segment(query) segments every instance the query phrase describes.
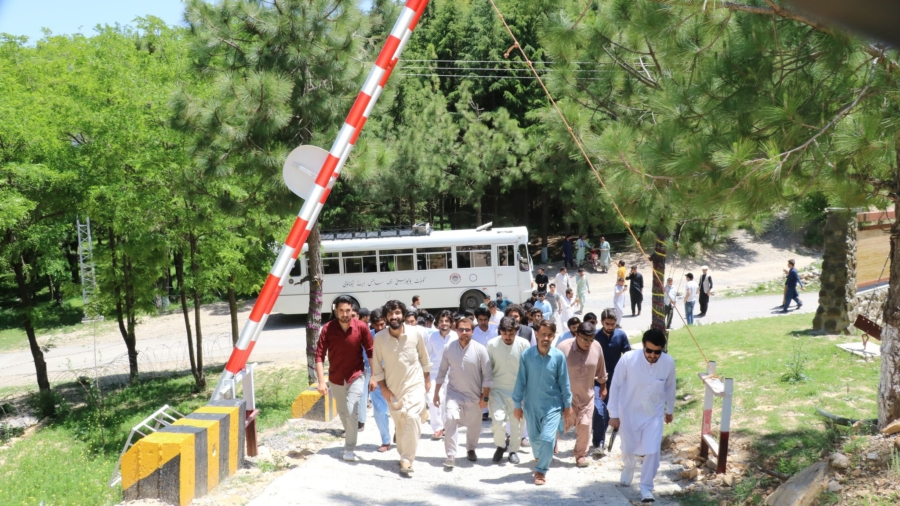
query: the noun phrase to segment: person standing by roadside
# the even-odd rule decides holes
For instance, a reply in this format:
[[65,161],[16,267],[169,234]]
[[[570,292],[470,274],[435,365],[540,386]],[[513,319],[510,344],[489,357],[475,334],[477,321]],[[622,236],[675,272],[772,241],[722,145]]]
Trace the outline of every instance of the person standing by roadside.
[[687,273],[685,276],[687,280],[685,288],[685,295],[684,302],[686,323],[691,326],[694,322],[694,315],[693,313],[695,304],[699,297],[699,289],[698,284],[694,281],[694,277],[692,273]]
[[412,298],[412,305],[411,310],[416,311],[418,310],[421,304],[421,299],[419,295],[414,295]]
[[674,305],[677,299],[677,291],[673,284],[673,278],[668,278],[666,284],[663,289],[664,291],[664,303],[665,315],[666,329],[670,329],[674,311]]
[[625,278],[627,274],[625,266],[625,261],[623,260],[619,260],[617,266],[618,264],[617,273],[617,279],[620,278]]
[[599,242],[600,256],[599,260],[600,264],[601,273],[607,273],[610,267],[611,253],[610,245],[605,239],[605,237],[601,237]]
[[571,234],[567,234],[562,244],[562,249],[564,257],[564,267],[575,267],[573,256],[573,247],[571,238]]
[[[339,296],[335,303],[335,311],[337,318],[328,322],[322,327],[315,355],[316,359],[317,391],[324,396],[330,387],[345,433],[343,461],[356,461],[355,450],[357,442],[359,426],[358,416],[360,399],[365,385],[364,364],[361,353],[365,353],[371,360],[373,353],[373,341],[367,325],[357,319],[352,319],[353,305],[352,299],[347,296]],[[327,355],[329,365],[329,375],[327,381],[324,372],[324,361]]]
[[555,283],[560,294],[561,293],[565,293],[566,290],[571,287],[570,279],[567,273],[566,267],[562,267],[559,272],[555,277]]
[[627,290],[624,277],[618,277],[614,290],[614,296],[613,301],[616,314],[616,322],[617,326],[621,326],[622,320],[624,314],[625,294]]
[[583,265],[587,251],[590,247],[589,243],[586,235],[581,235],[579,239],[576,242],[576,261],[577,267],[581,268]]
[[421,433],[421,416],[425,406],[425,393],[431,389],[430,371],[432,366],[425,345],[425,338],[422,331],[416,327],[404,324],[405,304],[397,300],[390,300],[384,305],[383,310],[389,326],[375,336],[372,365],[373,371],[372,381],[378,383],[389,406],[389,411],[395,425],[397,448],[400,455],[400,472],[405,475],[412,473],[418,441]]
[[[632,316],[640,316],[643,297],[642,291],[643,289],[643,276],[637,270],[637,266],[632,266],[630,275],[624,279],[630,280],[629,292],[631,303]],[[635,308],[637,309],[637,313],[635,315]]]
[[447,344],[436,379],[436,385],[433,403],[440,408],[442,403],[438,393],[446,381],[445,431],[444,444],[447,457],[443,467],[454,468],[457,450],[458,428],[461,424],[467,430],[466,441],[467,459],[473,462],[477,461],[476,449],[482,426],[481,411],[487,407],[492,385],[490,361],[485,347],[472,339],[473,326],[471,321],[465,319],[460,321],[457,327],[458,340]]
[[[492,420],[491,427],[496,448],[492,461],[498,464],[502,459],[504,452],[509,451],[508,459],[510,463],[517,465],[520,461],[518,455],[521,446],[524,426],[523,421],[513,416],[515,407],[512,398],[516,383],[522,353],[530,347],[530,343],[516,335],[518,325],[512,317],[504,317],[499,326],[500,336],[491,339],[488,343],[487,349],[491,367],[492,386],[489,401],[489,412]],[[509,435],[507,440],[506,427],[509,423]]]
[[697,317],[705,317],[707,312],[710,297],[713,287],[713,281],[711,277],[708,273],[708,266],[705,265],[701,267],[702,274],[699,279],[698,285],[699,289],[699,299],[700,313]]
[[564,418],[569,425],[573,420],[572,397],[565,357],[559,350],[551,346],[556,331],[555,324],[546,320],[540,323],[538,345],[529,348],[522,353],[515,387],[512,397],[515,406],[514,415],[517,420],[525,418],[529,431],[533,453],[537,460],[535,467],[534,480],[535,485],[544,485],[553,454],[557,433]]
[[557,348],[565,355],[571,390],[576,440],[573,452],[577,467],[587,467],[588,463],[586,459],[595,409],[595,384],[600,385],[600,394],[604,397],[607,393],[607,375],[602,348],[594,338],[595,328],[593,324],[586,322],[579,325],[576,331],[576,337],[560,344]]
[[801,308],[803,304],[799,297],[797,289],[798,285],[802,291],[804,287],[795,266],[795,260],[791,258],[788,262],[788,268],[786,272],[785,291],[783,300],[782,313],[787,313],[791,300],[795,301],[797,305],[797,309]]
[[[594,338],[602,348],[607,376],[607,385],[610,385],[617,365],[622,355],[632,349],[626,333],[616,325],[616,308],[607,308],[600,315],[601,327],[596,333]],[[602,392],[599,384],[595,384],[596,403],[592,423],[592,444],[594,448],[594,455],[601,457],[605,455],[605,438],[609,423],[609,413],[607,408],[608,394]]]
[[670,355],[663,353],[666,343],[664,331],[657,329],[650,329],[643,334],[643,350],[633,350],[622,356],[611,384],[609,400],[610,426],[619,430],[621,437],[621,448],[624,467],[621,477],[621,484],[627,486],[631,484],[638,455],[643,455],[640,486],[642,502],[653,502],[653,481],[658,470],[664,422],[668,424],[673,421],[676,392],[676,374],[674,361]]
[[[426,342],[426,348],[431,364],[441,364],[444,351],[448,344],[458,339],[457,333],[451,329],[452,314],[447,310],[443,310],[438,316],[438,330],[430,334]],[[444,435],[445,402],[446,396],[446,383],[441,389],[433,382],[434,387],[425,394],[429,412],[429,422],[433,432],[432,440],[440,440]],[[433,400],[437,396],[442,402],[436,405]]]
[[587,276],[583,268],[579,268],[578,273],[576,277],[577,295],[579,306],[577,313],[583,312],[586,303],[587,295],[591,292]]
[[546,293],[548,289],[549,277],[545,273],[543,268],[538,268],[538,273],[535,277],[534,281],[535,287],[539,293]]

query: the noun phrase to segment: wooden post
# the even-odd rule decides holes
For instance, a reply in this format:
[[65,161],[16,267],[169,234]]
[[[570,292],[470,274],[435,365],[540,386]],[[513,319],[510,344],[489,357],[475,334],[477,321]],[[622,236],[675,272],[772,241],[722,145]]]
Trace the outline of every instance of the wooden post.
[[[700,455],[703,458],[708,458],[710,448],[705,437],[711,433],[711,422],[714,394],[710,388],[704,384],[705,392],[702,420]],[[716,362],[708,362],[707,375],[714,375],[716,368]]]

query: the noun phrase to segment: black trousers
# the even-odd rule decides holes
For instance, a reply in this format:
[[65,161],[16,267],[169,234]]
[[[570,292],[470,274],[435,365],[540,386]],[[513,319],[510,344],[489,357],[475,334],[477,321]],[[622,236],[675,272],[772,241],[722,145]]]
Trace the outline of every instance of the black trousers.
[[705,315],[707,311],[709,300],[709,295],[701,291],[699,294],[699,298],[700,314]]
[[674,313],[672,305],[665,305],[665,317],[666,329],[670,329]]
[[637,309],[638,314],[641,310],[641,308],[643,297],[642,292],[630,292],[631,307],[632,315],[635,315]]

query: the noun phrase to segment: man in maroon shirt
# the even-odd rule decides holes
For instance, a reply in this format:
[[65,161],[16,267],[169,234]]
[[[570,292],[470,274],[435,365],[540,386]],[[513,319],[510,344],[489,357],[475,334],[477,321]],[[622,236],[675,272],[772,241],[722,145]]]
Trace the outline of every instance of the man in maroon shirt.
[[[345,431],[345,448],[342,460],[355,461],[356,457],[354,453],[358,435],[358,414],[360,401],[365,384],[364,365],[361,350],[372,360],[373,340],[366,324],[352,317],[353,309],[352,299],[346,296],[339,296],[335,303],[335,313],[336,317],[322,327],[316,352],[317,391],[324,396],[329,386]],[[324,362],[326,354],[329,362],[329,373],[327,383],[324,373]]]

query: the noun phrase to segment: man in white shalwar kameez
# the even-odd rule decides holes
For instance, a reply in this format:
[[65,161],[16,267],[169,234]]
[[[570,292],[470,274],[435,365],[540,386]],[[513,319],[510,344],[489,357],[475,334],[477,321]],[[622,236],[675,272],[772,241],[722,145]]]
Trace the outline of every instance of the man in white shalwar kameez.
[[431,389],[430,371],[432,366],[426,349],[424,332],[416,326],[404,324],[405,305],[397,300],[390,300],[382,308],[389,327],[376,334],[374,341],[370,392],[378,383],[389,408],[389,413],[395,424],[397,449],[400,455],[400,472],[407,476],[412,473],[418,441],[421,433],[421,417],[426,408],[425,393]]
[[633,350],[624,354],[618,362],[609,392],[609,402],[610,426],[619,430],[624,467],[621,477],[621,483],[626,486],[631,484],[638,455],[643,457],[640,486],[642,502],[647,503],[653,502],[653,480],[660,464],[660,453],[663,431],[663,423],[672,423],[676,392],[676,377],[674,361],[671,356],[662,352],[666,342],[665,334],[657,329],[650,329],[642,335],[643,350]]
[[492,422],[491,427],[496,448],[493,458],[493,463],[499,463],[507,450],[506,427],[509,424],[509,462],[517,465],[520,461],[517,453],[520,450],[524,424],[524,420],[517,419],[513,416],[515,407],[512,397],[516,382],[522,353],[530,347],[530,343],[517,335],[518,324],[513,317],[505,317],[501,320],[499,328],[500,335],[488,341],[487,350],[490,361],[493,384],[489,400],[489,411]]
[[[451,329],[452,321],[452,315],[450,311],[444,310],[438,315],[437,324],[438,329],[430,334],[426,342],[426,349],[433,367],[439,367],[447,344],[458,339],[457,333]],[[432,388],[425,394],[429,413],[429,422],[433,432],[432,440],[440,440],[444,434],[444,419],[446,411],[445,404],[447,385],[442,386],[439,394],[440,406],[435,406],[433,401],[436,382],[432,382]]]

